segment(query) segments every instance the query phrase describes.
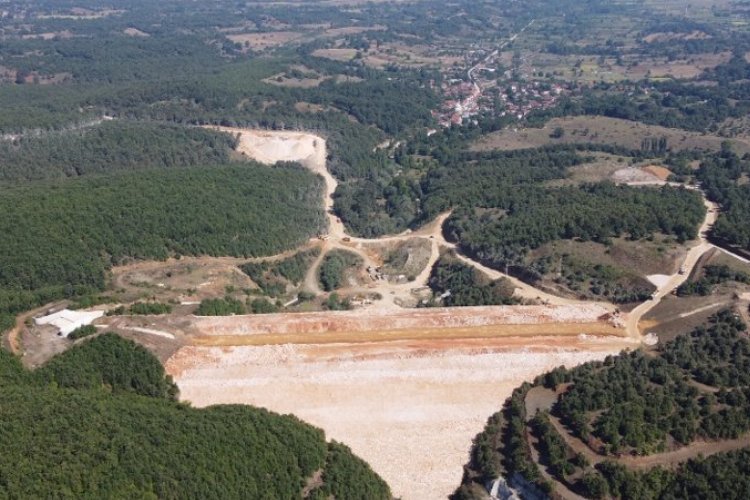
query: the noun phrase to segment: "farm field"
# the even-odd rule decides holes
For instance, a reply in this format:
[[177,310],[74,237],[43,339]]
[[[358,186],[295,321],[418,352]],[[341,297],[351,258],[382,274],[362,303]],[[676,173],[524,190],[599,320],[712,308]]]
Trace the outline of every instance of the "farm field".
[[[667,137],[667,147],[675,151],[696,149],[700,150],[715,151],[719,150],[723,141],[730,140],[738,154],[750,153],[750,141],[743,138],[729,138],[639,123],[615,118],[587,116],[553,118],[542,128],[507,129],[489,134],[481,138],[473,144],[472,149],[477,151],[527,149],[554,144],[568,144],[587,143],[615,145],[639,151],[643,139],[647,137]],[[553,131],[559,128],[564,132],[561,138],[551,137]]]

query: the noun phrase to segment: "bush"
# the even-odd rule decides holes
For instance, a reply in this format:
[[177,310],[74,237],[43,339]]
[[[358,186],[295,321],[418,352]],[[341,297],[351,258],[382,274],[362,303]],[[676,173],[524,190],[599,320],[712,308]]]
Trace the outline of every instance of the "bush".
[[202,300],[195,314],[199,316],[218,316],[241,315],[246,314],[246,309],[243,303],[230,297],[226,297],[222,299],[206,299]]
[[86,325],[75,329],[69,334],[67,338],[71,340],[75,340],[96,334],[98,329],[93,325]]

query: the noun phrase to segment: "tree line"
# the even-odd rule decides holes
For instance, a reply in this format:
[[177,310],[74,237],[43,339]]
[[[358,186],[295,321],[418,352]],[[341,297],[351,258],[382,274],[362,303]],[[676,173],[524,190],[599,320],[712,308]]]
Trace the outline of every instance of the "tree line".
[[[691,459],[671,471],[658,466],[644,470],[633,470],[614,460],[622,453],[649,454],[665,450],[668,437],[680,445],[686,445],[698,438],[716,440],[736,438],[750,431],[750,380],[747,375],[750,345],[745,335],[746,325],[731,311],[722,311],[711,318],[708,324],[663,345],[655,356],[638,351],[609,357],[602,362],[591,362],[572,369],[558,368],[515,390],[501,411],[490,418],[484,431],[475,438],[464,484],[453,497],[460,499],[473,499],[471,483],[475,481],[482,483],[502,475],[511,479],[516,472],[548,495],[555,487],[540,474],[539,466],[546,466],[555,479],[586,498],[661,498],[713,498],[706,486],[725,492],[728,498],[740,498],[730,485],[744,483],[745,464],[737,460],[750,454],[750,449]],[[533,387],[560,388],[563,383],[565,387],[552,408],[552,415],[559,418],[569,431],[604,459],[594,466],[567,445],[544,412],[528,416],[525,403],[526,396]],[[529,432],[539,439],[540,465],[533,459],[528,437]],[[701,388],[695,382],[717,389],[708,391]],[[717,472],[722,465],[728,468]]]
[[200,410],[175,402],[176,389],[157,359],[148,350],[109,332],[78,344],[32,373],[24,369],[18,359],[0,350],[0,414],[6,434],[0,459],[0,491],[3,496],[51,497],[77,497],[95,494],[107,497],[172,498],[200,497],[204,498],[233,497],[297,499],[315,471],[323,471],[322,491],[357,498],[391,499],[389,487],[362,461],[341,445],[326,442],[323,432],[290,416],[282,416],[247,405],[222,405]]

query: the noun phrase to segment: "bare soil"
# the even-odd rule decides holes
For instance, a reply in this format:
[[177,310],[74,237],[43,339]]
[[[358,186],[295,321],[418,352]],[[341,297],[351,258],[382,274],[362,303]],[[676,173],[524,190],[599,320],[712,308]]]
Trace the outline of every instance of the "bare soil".
[[254,404],[281,413],[290,413],[325,430],[328,438],[344,442],[371,465],[391,486],[395,495],[405,499],[446,498],[460,481],[462,468],[467,459],[472,438],[484,427],[487,416],[496,411],[519,383],[558,365],[572,366],[618,352],[623,345],[575,339],[511,339],[448,341],[437,337],[431,340],[352,344],[219,347],[184,347],[167,362],[167,371],[175,376],[183,398],[200,407],[222,403]]

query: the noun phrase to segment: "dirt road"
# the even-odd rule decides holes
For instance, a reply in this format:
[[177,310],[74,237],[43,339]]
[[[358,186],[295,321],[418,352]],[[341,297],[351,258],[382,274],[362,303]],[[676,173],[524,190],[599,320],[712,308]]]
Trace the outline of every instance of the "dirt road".
[[629,335],[635,339],[643,339],[644,333],[639,330],[639,323],[643,316],[659,304],[662,299],[670,294],[686,281],[704,253],[715,247],[707,241],[707,233],[716,221],[718,214],[718,206],[714,203],[707,200],[704,195],[704,204],[707,209],[705,218],[700,228],[697,242],[687,253],[679,272],[669,277],[657,290],[653,295],[651,300],[644,302],[627,314],[626,329]]
[[690,444],[671,451],[641,456],[605,457],[596,453],[584,443],[570,434],[557,417],[550,416],[550,421],[555,429],[575,453],[582,453],[593,466],[606,460],[614,461],[631,469],[647,470],[657,466],[668,468],[674,467],[693,458],[700,456],[706,457],[718,453],[732,451],[750,446],[750,435],[746,435],[736,439],[716,441],[697,440]]
[[[348,235],[342,222],[333,212],[333,195],[339,184],[326,167],[326,141],[321,137],[302,132],[266,131],[226,127],[209,127],[238,136],[237,150],[248,157],[267,164],[273,164],[278,161],[298,161],[325,179],[324,205],[328,218],[329,232],[324,241],[323,254],[333,249],[341,249],[354,252],[364,260],[366,266],[378,267],[363,248],[367,244],[405,241],[416,236],[432,238],[431,255],[427,266],[412,283],[394,284],[383,281],[368,289],[370,293],[379,293],[387,299],[376,305],[381,310],[399,310],[396,299],[407,300],[412,289],[426,286],[432,268],[438,259],[441,247],[456,249],[456,245],[445,240],[442,230],[443,224],[451,212],[442,214],[419,230],[373,239],[360,238]],[[515,287],[515,294],[522,298],[555,305],[570,305],[582,302],[555,296],[537,289],[517,279],[483,265],[458,252],[462,261],[478,269],[492,279],[507,278]],[[304,281],[306,289],[314,293],[322,293],[318,285],[317,268],[325,255],[321,255],[309,270]],[[611,311],[616,308],[612,305],[601,303]],[[353,291],[345,289],[341,292]]]

